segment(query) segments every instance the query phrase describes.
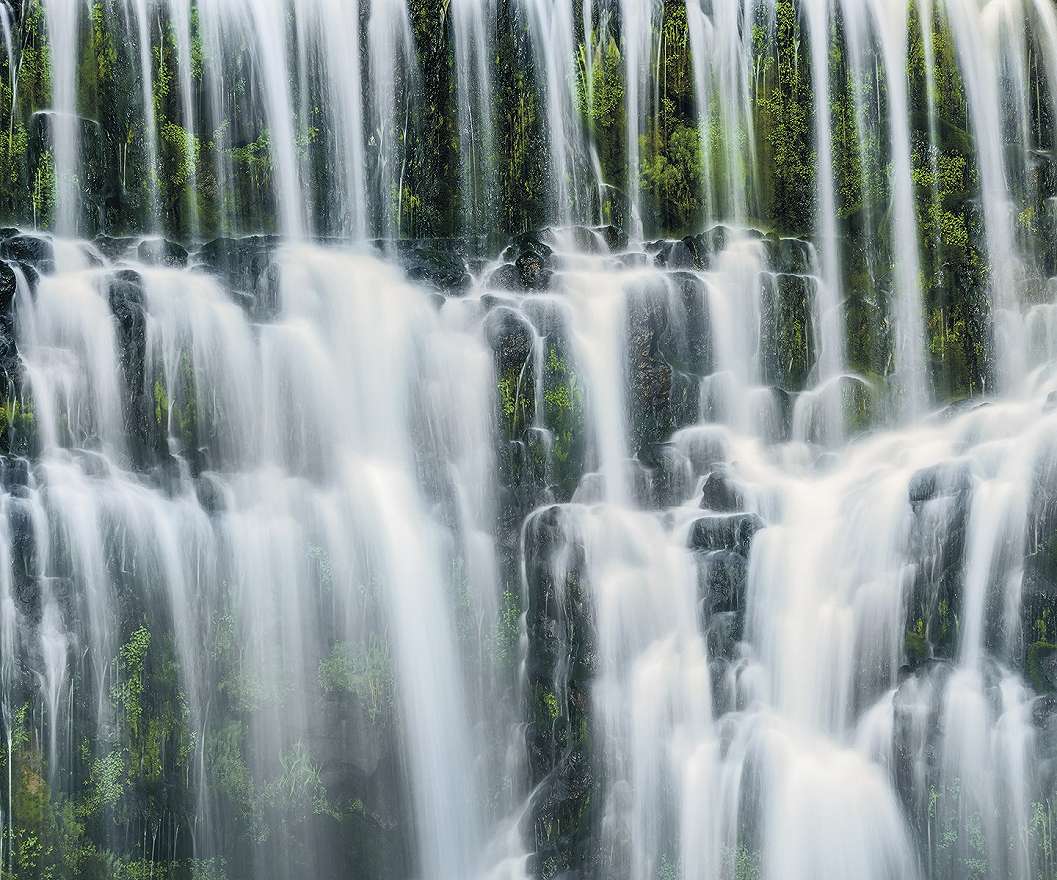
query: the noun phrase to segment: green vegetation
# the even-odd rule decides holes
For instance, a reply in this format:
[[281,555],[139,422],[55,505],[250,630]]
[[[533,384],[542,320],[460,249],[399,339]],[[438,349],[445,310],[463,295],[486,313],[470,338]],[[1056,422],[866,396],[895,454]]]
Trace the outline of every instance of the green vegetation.
[[360,701],[369,719],[376,722],[391,711],[393,696],[393,680],[392,663],[388,645],[371,638],[362,650],[357,651],[347,642],[336,642],[329,655],[321,660],[319,666],[319,685],[324,694],[352,694]]
[[547,359],[544,369],[544,422],[552,434],[551,463],[554,481],[562,491],[570,495],[579,479],[585,443],[584,398],[579,379],[569,367],[564,356],[560,354],[557,344],[550,344],[547,350]]

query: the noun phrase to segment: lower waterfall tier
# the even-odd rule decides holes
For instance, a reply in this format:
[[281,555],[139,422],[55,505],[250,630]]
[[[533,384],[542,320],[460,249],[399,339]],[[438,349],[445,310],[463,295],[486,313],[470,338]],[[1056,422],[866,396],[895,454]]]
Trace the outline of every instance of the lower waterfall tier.
[[[879,880],[1048,877],[1054,867],[1057,762],[1057,308],[1051,295],[1001,318],[1021,357],[1002,394],[983,395],[969,372],[978,337],[957,353],[941,327],[930,337],[925,412],[910,419],[884,325],[831,321],[815,250],[807,242],[726,226],[678,241],[635,244],[613,227],[567,227],[516,237],[496,260],[477,257],[459,240],[392,241],[361,249],[248,237],[185,247],[158,239],[66,240],[12,230],[0,233],[0,444],[0,878],[222,880],[368,877],[380,880]],[[854,351],[867,338],[871,360],[827,365],[827,351]],[[950,395],[939,375],[976,396]]]

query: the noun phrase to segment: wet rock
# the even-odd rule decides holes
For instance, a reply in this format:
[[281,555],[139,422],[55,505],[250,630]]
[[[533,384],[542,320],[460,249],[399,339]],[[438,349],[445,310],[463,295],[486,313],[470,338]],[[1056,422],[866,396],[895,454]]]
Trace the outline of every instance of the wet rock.
[[564,868],[579,864],[577,854],[591,832],[591,821],[586,817],[594,790],[590,745],[589,682],[593,672],[593,637],[589,601],[580,588],[583,551],[574,538],[576,532],[575,513],[555,504],[532,515],[526,523],[524,544],[527,591],[526,625],[528,640],[527,672],[532,713],[527,736],[530,775],[532,787],[532,833],[539,855]]
[[627,336],[626,345],[628,377],[628,397],[627,404],[631,425],[632,452],[641,456],[650,446],[668,438],[674,429],[674,420],[672,404],[673,369],[664,351],[669,325],[668,302],[665,291],[647,289],[629,294],[627,306]]
[[54,270],[54,249],[51,241],[41,236],[20,233],[0,242],[0,258],[33,267],[42,272],[50,272]]
[[608,225],[595,228],[602,237],[611,251],[619,250],[628,247],[628,235],[624,230],[614,225]]
[[110,279],[108,290],[109,303],[117,324],[118,358],[127,395],[126,428],[132,437],[137,456],[143,462],[151,461],[153,452],[162,450],[164,446],[161,430],[154,419],[153,402],[146,389],[145,363],[146,359],[146,323],[141,276],[132,269],[117,271]]
[[[1032,706],[1032,721],[1035,726],[1048,734],[1045,741],[1057,746],[1057,694],[1049,693],[1041,696],[1035,700]],[[1046,749],[1042,753],[1052,753],[1052,749]]]
[[671,252],[672,258],[678,261],[690,260],[686,267],[702,270],[710,269],[716,257],[728,248],[734,240],[759,239],[763,234],[757,230],[748,228],[738,229],[722,224],[718,224],[701,233],[683,238],[677,247],[673,247]]
[[554,250],[547,242],[548,232],[544,230],[523,233],[513,238],[511,242],[503,252],[503,259],[509,262],[515,262],[520,255],[527,253],[535,254],[545,261],[549,260]]
[[943,462],[920,470],[912,475],[908,489],[908,497],[911,504],[915,506],[937,498],[955,496],[970,492],[973,486],[973,479],[969,463],[961,461]]
[[403,240],[393,243],[393,256],[403,268],[408,278],[446,294],[459,294],[471,286],[472,279],[468,271],[463,242],[459,240],[424,239],[420,241]]
[[[510,381],[527,393],[534,394],[535,382],[535,371],[533,362],[534,342],[532,331],[524,317],[516,310],[507,306],[498,306],[490,311],[485,319],[484,326],[485,337],[495,357],[496,373],[500,383]],[[532,406],[534,412],[534,399]]]
[[978,409],[990,406],[990,402],[985,400],[969,399],[965,399],[953,402],[941,408],[927,420],[934,423],[944,423]]
[[696,554],[698,578],[698,596],[704,609],[709,616],[722,612],[742,612],[744,608],[744,598],[747,584],[748,564],[745,556],[740,553],[728,550],[713,550]]
[[734,551],[747,558],[751,544],[757,533],[766,526],[760,515],[753,513],[736,513],[704,516],[695,521],[691,527],[688,542],[691,549],[702,551],[712,551],[723,550]]
[[801,239],[786,237],[765,238],[769,254],[769,265],[775,273],[807,276],[815,273],[815,258],[814,249],[811,243]]
[[650,264],[650,258],[645,252],[639,251],[630,251],[615,255],[611,260],[611,264],[619,268],[630,269],[636,269],[645,267]]
[[269,262],[263,271],[257,277],[253,290],[252,302],[246,304],[252,306],[252,311],[256,318],[266,319],[274,317],[280,311],[282,295],[281,290],[281,278],[282,274],[280,266],[274,262]]
[[571,238],[577,250],[584,253],[604,254],[613,252],[627,248],[628,242],[627,235],[618,227],[611,225],[605,226],[575,226],[563,228],[560,234],[565,238]]
[[764,273],[761,277],[761,370],[763,379],[767,384],[793,391],[803,388],[816,359],[813,323],[814,280],[810,278],[795,275]]
[[737,485],[727,474],[720,470],[715,470],[706,477],[703,487],[700,508],[718,512],[732,512],[744,509],[744,497]]
[[227,487],[215,474],[204,474],[195,479],[194,483],[195,493],[199,504],[203,510],[210,514],[218,513],[226,509],[227,505],[226,497]]
[[175,267],[183,267],[187,265],[188,259],[188,251],[180,244],[159,238],[144,239],[137,248],[137,253],[139,260],[148,265]]
[[229,288],[249,293],[255,293],[257,283],[271,262],[278,240],[275,236],[250,236],[242,238],[217,238],[203,245],[195,255],[196,263],[222,277]]
[[552,505],[536,512],[525,523],[524,544],[527,591],[526,625],[529,642],[529,671],[541,681],[552,681],[554,672],[559,666],[570,669],[570,674],[580,679],[591,677],[593,664],[592,628],[589,598],[581,590],[583,549],[575,540],[575,524],[570,518],[576,514],[561,505]]
[[35,538],[34,512],[31,504],[21,499],[13,499],[8,508],[8,524],[12,561],[11,568],[19,594],[24,598],[23,613],[32,608],[31,619],[39,619],[39,585],[32,573],[38,571],[38,550]]
[[30,479],[30,470],[28,460],[22,457],[6,456],[0,456],[0,484],[7,490],[17,487],[27,487]]
[[[911,557],[914,563],[914,579],[911,602],[908,607],[907,632],[914,634],[912,640],[916,644],[923,641],[917,652],[946,657],[954,652],[957,633],[956,621],[961,613],[962,591],[967,532],[972,498],[972,477],[965,462],[948,462],[918,471],[911,479],[908,490],[908,500],[913,511],[914,521],[911,533]],[[1003,615],[997,614],[993,616],[997,622]],[[920,633],[921,622],[926,629]]]
[[705,474],[728,461],[731,453],[728,436],[723,428],[710,425],[699,425],[681,433],[679,446],[692,474]]
[[648,252],[653,252],[653,263],[660,268],[675,269],[695,269],[699,270],[703,268],[698,246],[694,239],[689,237],[682,240],[672,241],[668,240],[656,242],[648,246]]
[[6,334],[13,330],[14,307],[17,290],[17,280],[15,272],[9,263],[0,260],[0,325]]
[[670,398],[672,417],[672,429],[675,431],[698,422],[700,403],[700,380],[697,374],[689,372],[672,369]]
[[669,276],[683,309],[683,327],[685,334],[685,359],[687,372],[699,376],[708,375],[713,372],[711,316],[707,290],[701,277],[690,272],[678,271]]
[[530,290],[543,290],[549,287],[552,272],[547,265],[547,257],[535,251],[525,251],[516,258],[515,265],[524,288]]
[[136,244],[136,239],[132,237],[118,237],[100,234],[93,239],[93,243],[99,252],[107,259],[113,261],[122,258]]
[[508,306],[496,306],[486,315],[484,323],[485,337],[493,353],[494,373],[496,378],[495,419],[502,432],[502,441],[498,447],[497,466],[499,481],[504,490],[501,494],[499,512],[503,535],[514,537],[518,534],[521,520],[532,509],[528,506],[545,480],[546,454],[543,438],[533,431],[537,408],[535,352],[532,331],[521,314]]
[[522,289],[522,282],[520,273],[515,265],[509,263],[505,263],[493,271],[490,275],[488,281],[488,286],[496,290],[518,291]]
[[1027,526],[1024,532],[1024,571],[1021,602],[1021,629],[1032,638],[1057,641],[1057,448],[1051,447],[1036,460],[1033,470],[1031,495],[1028,503]]
[[1047,642],[1039,641],[1030,645],[1027,652],[1026,669],[1029,682],[1036,691],[1043,692],[1050,692],[1057,691],[1057,645]]
[[[538,757],[539,749],[530,748],[530,762],[533,766],[535,776],[537,764],[548,769],[542,781],[533,792],[530,809],[534,827],[527,833],[537,846],[533,859],[550,870],[555,869],[561,872],[554,875],[554,880],[580,880],[585,876],[579,869],[590,862],[588,850],[591,831],[591,797],[596,791],[590,749],[586,746],[567,750],[550,766]],[[535,869],[530,876],[551,876]]]
[[553,272],[551,265],[552,249],[537,233],[527,233],[516,238],[505,250],[503,256],[507,263],[494,271],[488,280],[491,287],[498,289],[516,291],[541,291],[550,288]]

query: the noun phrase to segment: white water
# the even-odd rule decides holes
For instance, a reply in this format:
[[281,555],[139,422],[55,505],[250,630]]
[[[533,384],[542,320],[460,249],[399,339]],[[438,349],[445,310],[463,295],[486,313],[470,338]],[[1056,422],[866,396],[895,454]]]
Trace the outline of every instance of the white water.
[[[808,1],[803,11],[814,106],[816,259],[786,268],[748,227],[758,206],[748,6],[688,2],[698,118],[719,122],[701,133],[707,218],[740,226],[692,277],[707,305],[710,366],[689,372],[697,411],[663,439],[674,495],[659,503],[633,450],[635,346],[627,330],[634,309],[658,301],[675,338],[690,332],[677,281],[641,255],[640,141],[656,108],[656,5],[620,2],[630,268],[608,255],[558,254],[556,292],[540,296],[475,289],[439,305],[392,266],[349,246],[371,234],[398,235],[414,82],[412,25],[403,2],[372,2],[366,18],[327,0],[287,7],[275,0],[197,6],[204,49],[214,59],[243,44],[247,55],[207,65],[203,119],[192,92],[190,10],[172,1],[184,127],[204,133],[227,112],[237,73],[248,73],[267,132],[281,250],[277,315],[264,319],[208,273],[137,266],[146,316],[143,377],[126,378],[109,294],[114,266],[65,244],[56,274],[18,288],[19,345],[39,448],[27,480],[5,482],[0,534],[0,709],[10,754],[16,665],[38,682],[49,780],[58,791],[76,747],[70,706],[87,703],[101,743],[116,723],[109,703],[124,626],[121,594],[170,616],[181,690],[196,739],[199,854],[217,851],[209,836],[221,805],[210,765],[211,712],[219,675],[201,640],[228,619],[239,644],[252,778],[263,785],[313,737],[321,660],[380,643],[391,669],[400,769],[388,782],[407,791],[415,878],[518,878],[534,872],[523,750],[524,695],[492,668],[502,569],[496,375],[482,319],[494,294],[532,329],[537,432],[556,433],[542,416],[544,342],[563,334],[584,401],[587,472],[561,511],[560,540],[548,562],[557,581],[577,556],[595,646],[589,710],[596,783],[591,843],[601,877],[799,878],[1034,877],[1040,868],[1029,840],[1045,745],[1032,714],[1036,695],[1016,669],[1024,652],[1024,562],[1038,483],[1052,453],[1057,325],[1052,281],[1038,303],[1024,301],[1012,210],[1030,143],[1026,51],[1011,35],[1021,10],[949,0],[941,6],[954,34],[976,148],[1001,397],[953,415],[930,416],[903,12],[883,3]],[[872,204],[872,221],[889,229],[887,319],[893,327],[891,386],[898,426],[846,441],[842,247],[833,139],[828,35],[837,10],[856,23],[849,66],[884,87],[890,214]],[[557,221],[592,220],[601,176],[577,106],[576,11],[525,0]],[[464,229],[489,228],[495,201],[494,7],[456,0],[450,5]],[[805,390],[769,388],[764,366],[765,298],[777,274],[805,283],[812,355]],[[52,80],[58,233],[79,230],[77,97],[72,64],[58,63]],[[313,76],[322,79],[332,193],[306,185],[306,130]],[[12,510],[28,520],[40,620],[16,603]],[[696,536],[747,512],[761,517],[752,547],[704,547]],[[738,611],[710,608],[706,585],[728,563],[746,569]],[[48,0],[49,30],[57,59],[75,58],[77,15]],[[164,453],[158,462],[139,447],[128,385],[143,395]],[[275,843],[253,848],[253,876],[294,877],[299,869]],[[738,511],[700,508],[702,484],[716,474],[738,486]],[[965,552],[949,563],[960,606],[930,568],[963,528]],[[147,154],[156,165],[149,55],[141,59]],[[1057,48],[1053,11],[1034,4],[1042,48]],[[912,496],[923,468],[951,466],[929,497]],[[346,239],[334,250],[300,244],[318,225]],[[907,638],[921,620],[923,649],[944,659],[919,663]],[[140,47],[155,5],[135,0]],[[855,114],[860,129],[875,121],[861,104]],[[219,186],[234,173],[221,159]]]

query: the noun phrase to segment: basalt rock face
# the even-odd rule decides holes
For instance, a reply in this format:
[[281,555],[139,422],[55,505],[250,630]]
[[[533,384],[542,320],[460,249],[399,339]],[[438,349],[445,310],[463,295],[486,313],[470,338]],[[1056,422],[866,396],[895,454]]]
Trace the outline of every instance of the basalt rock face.
[[1057,98],[1057,20],[1047,2],[909,4],[765,0],[732,16],[725,2],[424,1],[26,1],[0,5],[0,539],[0,880],[338,880],[690,880],[694,878],[1021,880],[1052,875],[1057,797]]
[[[711,263],[676,258],[666,242],[651,246],[670,266],[645,265],[632,255],[595,254],[588,269],[541,235],[517,237],[503,252],[519,273],[540,269],[519,259],[533,253],[547,270],[512,284],[489,274],[464,241],[401,243],[391,264],[373,257],[337,257],[348,273],[378,272],[378,285],[364,304],[395,297],[414,317],[387,337],[353,392],[379,419],[411,419],[423,502],[440,528],[434,540],[452,554],[453,583],[465,590],[481,575],[498,621],[482,642],[480,617],[453,618],[454,638],[472,649],[464,661],[496,689],[492,711],[476,722],[494,744],[493,779],[510,779],[498,756],[518,755],[520,825],[514,837],[532,875],[601,876],[612,869],[608,823],[622,814],[623,785],[615,781],[621,702],[613,703],[613,628],[629,639],[659,611],[633,607],[630,587],[653,569],[668,572],[643,595],[685,587],[687,625],[701,638],[711,710],[720,715],[744,698],[740,679],[763,627],[774,574],[837,553],[842,522],[859,535],[860,505],[890,511],[892,532],[878,532],[899,560],[891,582],[906,591],[896,613],[893,661],[902,670],[893,698],[894,789],[912,813],[920,786],[912,755],[942,742],[943,728],[934,704],[919,718],[923,694],[956,688],[966,620],[982,606],[981,640],[1040,695],[1055,689],[1052,616],[1057,613],[1049,535],[1054,531],[1051,448],[1045,441],[1024,473],[1034,488],[1018,521],[1019,500],[989,486],[995,464],[971,452],[991,428],[992,406],[962,406],[934,420],[935,430],[960,424],[961,447],[935,463],[902,467],[874,501],[859,501],[850,489],[845,514],[816,512],[818,528],[838,530],[820,556],[796,556],[813,540],[808,522],[790,518],[814,493],[842,492],[840,452],[808,446],[812,457],[803,498],[788,486],[767,486],[764,464],[726,428],[701,419],[716,406],[714,377],[730,355],[717,264],[766,239],[713,233]],[[5,704],[48,713],[33,670],[49,669],[45,635],[57,620],[79,621],[90,651],[112,650],[123,670],[139,676],[143,691],[105,688],[121,733],[88,742],[85,791],[69,798],[73,808],[130,822],[128,810],[188,809],[195,797],[206,797],[229,816],[208,860],[170,840],[171,863],[202,869],[223,859],[225,876],[285,875],[279,864],[312,865],[324,877],[348,865],[396,880],[408,876],[421,860],[415,785],[408,777],[399,642],[374,636],[385,616],[385,595],[367,590],[360,633],[319,639],[298,673],[310,722],[286,745],[271,747],[264,725],[275,708],[231,646],[231,633],[245,624],[220,605],[204,616],[208,647],[199,667],[179,651],[181,618],[170,602],[142,593],[139,571],[155,571],[170,591],[179,552],[163,542],[184,528],[198,564],[216,565],[220,582],[238,582],[222,531],[256,508],[239,496],[258,455],[255,440],[244,465],[231,458],[231,442],[217,428],[241,405],[225,397],[220,373],[204,393],[180,386],[222,352],[183,347],[167,372],[164,339],[208,340],[209,311],[196,327],[160,312],[168,273],[187,273],[187,308],[203,305],[220,291],[216,326],[256,328],[262,376],[288,383],[326,353],[325,335],[312,342],[305,295],[321,289],[335,247],[293,260],[274,237],[215,239],[185,254],[163,241],[98,241],[81,250],[76,269],[59,268],[46,238],[9,234],[8,262],[0,263],[7,398],[3,482],[14,573],[9,593],[20,631]],[[98,484],[108,507],[94,514],[135,536],[126,570],[102,568],[121,639],[92,623],[89,572],[73,557],[49,564],[52,527],[84,502],[52,507],[66,455],[42,450],[35,401],[69,406],[39,350],[20,350],[26,327],[46,318],[35,292],[56,278],[87,279],[113,327],[113,371],[124,447],[104,454],[72,451],[79,479]],[[761,400],[785,401],[777,437],[794,437],[805,409],[815,421],[809,371],[785,343],[803,330],[814,314],[810,297],[801,310],[769,310],[769,278],[749,262],[748,289],[762,292],[757,335],[763,364],[785,364],[783,371],[760,367]],[[350,564],[312,545],[304,552],[315,590],[335,590],[334,567]],[[205,724],[212,742],[201,781],[186,775],[193,724]],[[93,801],[102,765],[116,751],[122,792],[107,806]],[[326,461],[310,463],[294,447],[288,466],[303,471],[283,490],[329,477]],[[389,411],[385,383],[401,363],[421,371],[401,393],[403,403]],[[211,681],[221,701],[218,720],[194,719],[196,690]],[[605,339],[589,308],[601,290],[617,305]],[[433,350],[425,340],[386,361],[423,324],[453,347]],[[495,479],[480,513],[470,503],[471,473]],[[622,425],[619,468],[609,471],[606,426]],[[615,344],[620,370],[597,387],[599,357]],[[981,563],[979,545],[997,508],[998,549]],[[1032,712],[1032,731],[1046,743],[1051,716],[1043,699]],[[438,366],[472,353],[470,372],[449,378]],[[91,724],[96,701],[76,702],[71,723]],[[768,259],[789,269],[801,257],[767,245]],[[52,761],[46,745],[16,755],[19,763]],[[327,306],[330,322],[352,303],[344,294]],[[1020,601],[1010,605],[1008,572],[1019,572]],[[200,679],[166,677],[165,669],[198,668]],[[102,854],[93,825],[82,832],[86,846]],[[483,397],[459,397],[471,374]],[[193,300],[193,280],[209,279],[204,300]],[[154,748],[138,718],[153,724],[162,743]],[[131,760],[162,761],[157,770],[136,772]],[[300,418],[312,418],[311,394],[298,400]],[[234,352],[247,339],[239,329],[224,342]],[[298,426],[280,417],[270,423],[279,435]],[[108,475],[111,455],[132,477]],[[375,335],[388,332],[385,314],[375,312]],[[103,435],[81,434],[81,444],[103,444]],[[312,344],[290,348],[285,333]],[[621,483],[632,502],[613,500]],[[939,769],[929,770],[930,785],[940,785]],[[992,573],[980,580],[973,572],[982,564]]]

